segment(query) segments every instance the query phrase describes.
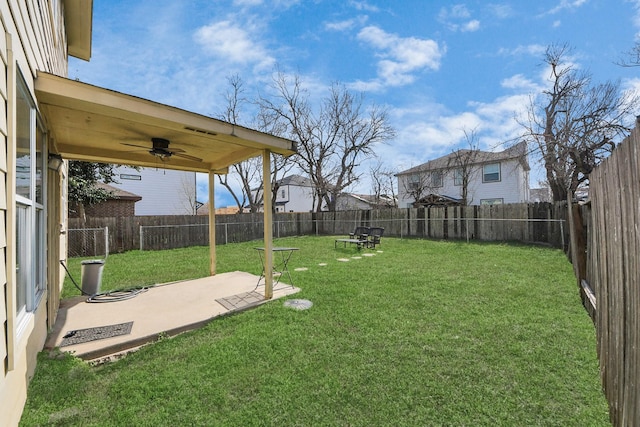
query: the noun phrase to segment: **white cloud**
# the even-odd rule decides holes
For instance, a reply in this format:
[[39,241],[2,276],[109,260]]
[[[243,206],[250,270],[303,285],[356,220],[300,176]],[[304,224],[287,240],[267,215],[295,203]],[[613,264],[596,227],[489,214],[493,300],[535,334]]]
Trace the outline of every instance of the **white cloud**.
[[264,0],[234,0],[233,3],[234,6],[237,7],[257,6],[262,4]]
[[588,0],[560,0],[559,4],[545,13],[550,15],[558,13],[564,10],[574,10],[582,6],[588,2]]
[[480,21],[476,20],[472,20],[461,26],[461,31],[464,32],[472,32],[476,31],[480,29]]
[[264,46],[252,39],[252,34],[244,28],[252,29],[251,25],[241,26],[228,20],[216,22],[200,28],[195,31],[194,36],[195,41],[202,46],[207,53],[211,54],[219,59],[230,63],[241,64],[254,64],[262,68],[270,66],[275,62],[274,58],[270,55]]
[[463,19],[469,18],[471,15],[467,7],[463,4],[458,4],[452,6],[448,9],[444,7],[440,9],[439,18],[444,21],[452,18]]
[[352,0],[349,4],[356,9],[359,10],[370,12],[379,12],[380,10],[377,6],[367,3],[369,2],[363,1],[358,1]]
[[546,51],[547,47],[543,45],[537,44],[533,44],[529,45],[520,45],[515,48],[508,49],[506,48],[500,48],[498,52],[499,55],[508,56],[519,56],[523,55],[540,56]]
[[517,74],[501,81],[501,86],[505,88],[512,89],[530,91],[539,90],[540,86],[523,75],[521,74]]
[[640,28],[640,0],[625,0],[629,3],[631,3],[635,5],[633,6],[636,10],[636,14],[634,16],[632,21],[634,26],[637,28]]
[[505,4],[490,4],[487,8],[496,18],[501,19],[505,19],[509,17],[513,14],[512,6]]
[[438,16],[438,20],[445,25],[452,31],[473,32],[479,30],[480,26],[480,21],[476,19],[471,19],[471,13],[464,4],[458,4],[447,8],[445,7],[441,8]]
[[327,22],[324,23],[324,29],[331,31],[346,31],[358,26],[364,25],[369,18],[365,15],[346,20],[341,21]]
[[369,82],[356,82],[354,85],[371,90],[379,89],[389,86],[402,86],[415,81],[415,74],[427,69],[438,70],[440,65],[440,61],[445,49],[440,47],[437,42],[429,39],[421,39],[413,37],[403,38],[395,34],[390,34],[375,26],[369,26],[362,29],[358,35],[358,39],[370,45],[377,50],[377,55],[380,59],[378,63],[378,76],[376,80]]

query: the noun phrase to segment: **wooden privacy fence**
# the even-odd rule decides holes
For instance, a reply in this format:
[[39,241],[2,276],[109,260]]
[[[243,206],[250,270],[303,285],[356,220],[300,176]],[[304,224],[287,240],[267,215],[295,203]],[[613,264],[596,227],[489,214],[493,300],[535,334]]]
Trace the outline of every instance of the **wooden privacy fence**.
[[640,132],[637,127],[630,136],[614,150],[611,156],[595,169],[590,176],[590,203],[583,208],[571,207],[571,226],[572,260],[584,300],[585,306],[593,318],[596,327],[597,347],[602,383],[609,406],[611,423],[616,426],[640,426],[640,203]]
[[385,227],[384,236],[413,237],[452,240],[509,241],[544,243],[560,248],[564,248],[568,239],[568,230],[564,224],[566,217],[566,203],[553,204],[549,203],[535,203],[531,204],[513,204],[486,206],[443,207],[324,212],[315,215],[317,234],[346,235],[359,225],[381,227]]
[[[564,223],[566,219],[566,204],[536,203],[486,206],[448,207],[347,211],[312,213],[278,213],[273,216],[273,235],[277,238],[281,237],[307,235],[346,235],[359,225],[385,227],[384,236],[429,238],[436,239],[498,241],[514,241],[544,243],[563,249],[568,241],[568,230]],[[69,229],[96,229],[109,227],[109,251],[113,253],[139,249],[143,250],[166,249],[208,244],[208,216],[139,216],[123,218],[88,218],[83,225],[78,218],[69,219]],[[263,239],[263,214],[216,215],[216,245]],[[70,237],[69,245],[74,248],[78,246]]]

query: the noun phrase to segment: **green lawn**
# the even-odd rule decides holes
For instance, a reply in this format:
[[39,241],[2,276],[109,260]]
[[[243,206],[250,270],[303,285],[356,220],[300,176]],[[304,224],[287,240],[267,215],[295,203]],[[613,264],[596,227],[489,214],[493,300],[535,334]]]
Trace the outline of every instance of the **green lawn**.
[[[281,300],[211,322],[205,328],[170,339],[163,339],[113,363],[94,367],[71,357],[55,357],[41,353],[21,425],[144,426],[243,426],[258,425],[291,426],[609,426],[607,406],[600,386],[593,325],[581,305],[572,270],[561,250],[510,244],[475,244],[384,238],[379,251],[335,248],[332,237],[301,237],[276,240],[276,245],[300,247],[291,260],[291,268],[306,267],[307,271],[292,271],[293,280],[303,291],[294,297],[309,299],[315,304],[307,312],[285,308]],[[133,252],[110,256],[104,269],[103,290],[207,275],[207,247],[159,252]],[[259,274],[260,262],[253,248],[258,242],[218,246],[218,272],[241,270]],[[79,278],[79,260],[72,260],[71,268]],[[64,295],[78,295],[68,285]],[[374,257],[350,258],[372,252]]]

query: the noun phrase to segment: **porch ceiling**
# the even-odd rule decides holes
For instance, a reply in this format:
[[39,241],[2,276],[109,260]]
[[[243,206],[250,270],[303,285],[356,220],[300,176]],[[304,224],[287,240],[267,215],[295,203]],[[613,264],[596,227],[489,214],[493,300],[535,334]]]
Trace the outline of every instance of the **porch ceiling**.
[[[228,166],[259,155],[265,150],[284,155],[292,155],[296,150],[291,141],[169,106],[46,73],[39,72],[34,86],[38,103],[47,123],[51,138],[50,150],[68,159],[204,172],[226,173]],[[174,153],[168,158],[163,159],[149,153],[152,147],[152,138],[162,138],[170,141],[168,150]]]

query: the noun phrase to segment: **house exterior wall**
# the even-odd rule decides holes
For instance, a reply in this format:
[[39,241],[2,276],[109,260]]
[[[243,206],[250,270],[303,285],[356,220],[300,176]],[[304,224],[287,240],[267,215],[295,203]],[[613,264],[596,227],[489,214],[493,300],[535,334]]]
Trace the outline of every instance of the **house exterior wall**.
[[312,188],[303,186],[285,185],[279,188],[276,200],[276,208],[278,212],[306,212],[313,211],[315,207],[313,201],[314,194]]
[[[61,0],[9,0],[0,3],[0,183],[0,253],[5,261],[0,268],[0,345],[0,426],[18,426],[26,396],[28,382],[35,370],[37,354],[43,347],[48,329],[48,322],[57,309],[57,300],[48,306],[48,298],[58,290],[61,283],[57,261],[50,258],[60,254],[58,243],[66,247],[64,240],[58,240],[60,233],[59,224],[64,227],[65,221],[60,209],[52,211],[47,203],[46,190],[44,197],[45,224],[58,224],[56,230],[48,230],[47,236],[55,235],[56,239],[48,240],[57,247],[47,250],[48,262],[45,273],[46,288],[30,306],[27,313],[18,320],[16,309],[17,288],[16,275],[16,171],[16,87],[19,74],[23,77],[30,97],[38,108],[34,90],[34,79],[38,70],[66,76],[67,70],[67,56],[62,5]],[[61,174],[44,172],[40,175],[44,189],[60,186]],[[52,206],[60,207],[60,203],[50,201]]]
[[[276,212],[310,212],[315,211],[314,194],[313,188],[305,185],[284,184],[279,187],[276,198],[275,208]],[[261,195],[262,191],[261,189],[257,190],[252,190],[253,194]],[[323,210],[326,210],[326,204],[323,202]],[[260,209],[262,212],[262,207]]]
[[372,209],[372,206],[368,203],[362,200],[353,197],[347,194],[339,196],[336,201],[336,211],[351,210],[363,210]]
[[[494,199],[502,199],[502,203],[523,203],[529,201],[529,174],[517,159],[507,159],[489,163],[500,163],[500,181],[494,182],[483,182],[483,164],[475,165],[469,170],[468,205],[479,205]],[[443,170],[442,187],[430,187],[423,196],[433,193],[458,199],[462,197],[463,186],[455,184],[453,169]],[[407,190],[412,174],[403,174],[398,176],[398,183],[399,207],[411,207],[415,200]]]
[[[138,171],[131,167],[121,166],[115,169],[117,183],[110,183],[111,186],[133,193],[143,198],[135,204],[135,215],[196,215],[196,172],[161,169],[142,168]],[[130,179],[134,177],[141,179]]]

